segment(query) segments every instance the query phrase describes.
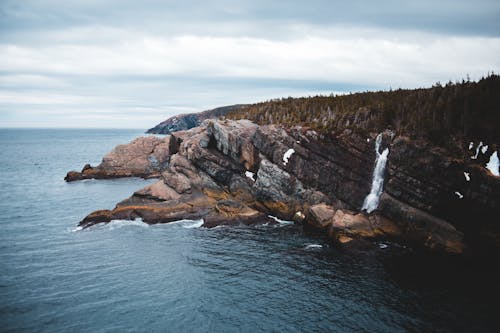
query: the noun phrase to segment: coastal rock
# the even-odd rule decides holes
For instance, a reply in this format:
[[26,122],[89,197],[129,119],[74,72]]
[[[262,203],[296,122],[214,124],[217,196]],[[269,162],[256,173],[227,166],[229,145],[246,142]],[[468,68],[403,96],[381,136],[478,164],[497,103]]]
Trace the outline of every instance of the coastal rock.
[[165,138],[160,138],[151,136],[137,138],[128,144],[118,146],[105,156],[102,161],[97,167],[93,167],[88,164],[84,166],[81,172],[70,171],[65,178],[67,182],[78,180],[95,178],[96,179],[127,177],[136,176],[134,177],[150,178],[159,177],[161,170],[165,168],[168,163],[170,155],[169,150],[169,137]]
[[306,222],[314,227],[319,228],[325,228],[329,226],[333,222],[333,218],[335,214],[335,209],[331,206],[322,203],[322,204],[315,205],[309,208],[308,213],[306,217]]
[[[382,132],[379,151],[389,147],[388,163],[383,171],[384,185],[378,208],[370,214],[361,211],[364,199],[370,193],[375,157],[374,140],[378,133],[371,133],[367,137],[349,129],[340,133],[320,134],[306,127],[297,126],[286,129],[273,125],[259,126],[247,120],[205,120],[200,126],[173,133],[165,138],[139,138],[128,145],[120,146],[106,156],[98,167],[86,166],[81,173],[67,173],[70,179],[122,177],[134,175],[159,177],[159,181],[138,191],[111,210],[92,213],[81,222],[82,227],[115,219],[129,219],[142,218],[145,223],[165,223],[181,219],[203,219],[205,228],[223,224],[237,224],[270,223],[268,214],[286,220],[302,221],[328,234],[335,243],[344,244],[353,240],[390,238],[415,246],[438,252],[461,253],[470,246],[477,247],[485,243],[485,238],[493,246],[499,247],[500,229],[498,224],[500,188],[500,177],[495,177],[465,152],[461,158],[428,142],[397,135],[389,130]],[[359,116],[367,121],[369,114]],[[465,170],[471,179],[463,178]]]
[[392,197],[390,194],[384,193],[381,198],[380,203],[380,210],[385,215],[391,218],[403,229],[407,239],[413,240],[416,244],[422,244],[427,248],[432,250],[443,251],[453,253],[461,253],[464,251],[463,234],[452,225],[446,221],[438,218],[426,212],[414,207],[408,205]]

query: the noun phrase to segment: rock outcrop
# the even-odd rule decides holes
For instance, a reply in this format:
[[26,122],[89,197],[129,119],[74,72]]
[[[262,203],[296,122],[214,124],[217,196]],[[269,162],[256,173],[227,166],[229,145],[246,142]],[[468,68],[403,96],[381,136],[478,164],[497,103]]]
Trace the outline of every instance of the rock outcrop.
[[186,114],[182,114],[171,117],[152,128],[145,133],[156,134],[168,134],[179,131],[187,130],[200,125],[204,120],[217,118],[222,117],[229,113],[229,112],[236,111],[241,108],[247,106],[243,104],[233,105],[220,107],[213,109],[197,113]]
[[66,181],[71,181],[94,178],[99,179],[125,177],[133,177],[152,178],[159,177],[161,171],[167,166],[170,154],[169,151],[170,141],[171,137],[161,138],[152,136],[148,137],[142,137],[135,139],[128,144],[118,146],[105,156],[99,166],[93,167],[88,164],[84,166],[81,172],[73,171],[68,172],[65,178]]
[[[369,214],[361,209],[364,199],[370,191],[375,157],[374,140],[378,133],[372,133],[367,137],[349,130],[333,135],[322,135],[305,127],[282,128],[274,125],[259,126],[247,120],[206,120],[198,127],[173,133],[165,138],[140,138],[128,145],[118,147],[104,158],[101,165],[66,176],[68,181],[90,177],[99,178],[131,176],[158,177],[159,181],[136,192],[129,198],[117,204],[114,209],[94,212],[80,222],[82,227],[113,220],[142,218],[145,223],[163,223],[183,219],[203,219],[205,228],[223,224],[248,224],[273,222],[269,215],[282,219],[299,221],[326,234],[339,244],[344,244],[356,239],[392,239],[402,241],[410,245],[440,252],[461,253],[480,244],[485,238],[492,247],[500,248],[500,229],[498,221],[500,214],[500,177],[495,177],[475,160],[471,160],[467,147],[462,148],[463,157],[459,158],[424,142],[417,142],[385,130],[381,135],[381,148],[390,150],[387,166],[384,171],[384,189],[378,208]],[[469,181],[464,178],[464,171],[470,175]]]

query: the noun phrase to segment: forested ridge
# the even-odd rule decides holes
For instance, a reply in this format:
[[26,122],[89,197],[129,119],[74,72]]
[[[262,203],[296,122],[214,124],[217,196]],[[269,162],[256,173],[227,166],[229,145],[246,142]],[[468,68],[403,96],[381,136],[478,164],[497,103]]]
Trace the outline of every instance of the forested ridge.
[[476,82],[464,81],[454,83],[450,82],[444,85],[438,83],[430,88],[410,89],[401,89],[386,91],[352,93],[354,94],[275,99],[246,106],[228,113],[226,118],[237,119],[247,118],[259,124],[278,124],[287,127],[298,125],[307,126],[322,133],[336,133],[348,129],[364,132],[375,132],[388,128],[400,134],[426,138],[441,144],[448,137],[459,137],[467,139],[479,139],[490,142],[500,142],[500,76],[492,74]]

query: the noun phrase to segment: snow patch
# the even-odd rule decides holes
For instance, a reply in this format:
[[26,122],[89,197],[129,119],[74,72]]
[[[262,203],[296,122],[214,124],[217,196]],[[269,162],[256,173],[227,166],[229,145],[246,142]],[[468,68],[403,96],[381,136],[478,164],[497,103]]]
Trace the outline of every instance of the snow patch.
[[254,179],[255,174],[253,172],[247,171],[245,172],[245,176],[253,181],[255,181],[255,177]]
[[477,159],[481,146],[482,148],[483,143],[481,142],[480,142],[476,149],[476,154],[473,156],[471,156],[471,159]]
[[481,151],[484,155],[488,149],[488,145],[484,145],[481,149]]
[[305,216],[301,211],[297,211],[295,214],[295,218],[296,217],[300,219],[304,219],[305,217]]
[[295,151],[294,149],[289,149],[284,153],[283,158],[283,165],[285,165],[286,166],[291,156]]
[[454,193],[459,197],[457,198],[462,199],[464,197],[460,192],[456,191]]
[[495,151],[490,157],[489,161],[486,166],[486,167],[492,174],[496,176],[500,176],[499,169],[500,162],[499,159],[497,151]]
[[470,142],[468,150],[469,149],[470,150],[474,147],[474,143],[472,142]]
[[463,172],[464,176],[467,182],[468,181],[469,183],[470,179],[470,173],[466,172]]

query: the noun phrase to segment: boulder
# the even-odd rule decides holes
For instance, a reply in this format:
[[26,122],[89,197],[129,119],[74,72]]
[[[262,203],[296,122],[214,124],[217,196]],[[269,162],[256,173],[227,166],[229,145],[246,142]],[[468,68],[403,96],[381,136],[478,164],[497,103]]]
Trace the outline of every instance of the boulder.
[[317,205],[311,206],[308,211],[306,218],[306,222],[314,227],[322,229],[322,228],[326,228],[333,223],[333,218],[335,214],[335,208],[331,206],[322,203]]

